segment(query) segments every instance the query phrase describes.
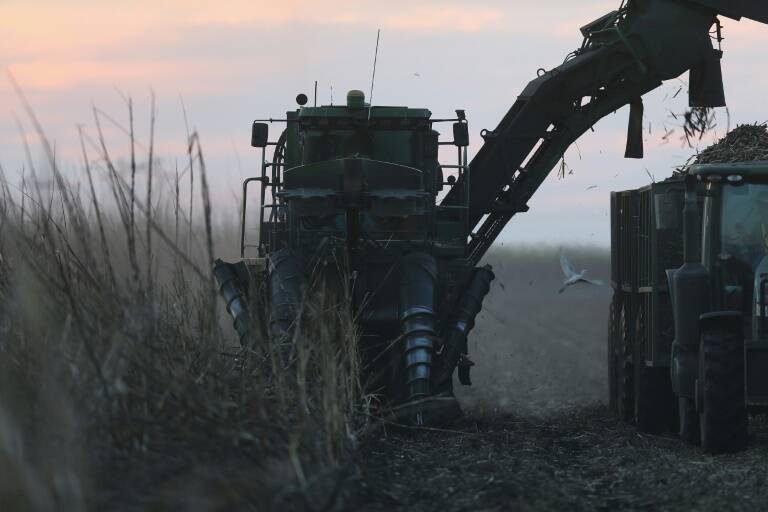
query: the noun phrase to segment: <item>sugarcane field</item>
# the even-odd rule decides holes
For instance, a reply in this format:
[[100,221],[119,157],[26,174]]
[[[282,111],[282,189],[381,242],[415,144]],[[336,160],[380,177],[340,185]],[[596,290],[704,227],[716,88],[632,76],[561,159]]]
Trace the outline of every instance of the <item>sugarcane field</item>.
[[0,1],[0,388],[0,511],[690,511],[768,511],[768,116],[766,59],[768,4],[743,0],[439,1],[349,2],[105,2]]

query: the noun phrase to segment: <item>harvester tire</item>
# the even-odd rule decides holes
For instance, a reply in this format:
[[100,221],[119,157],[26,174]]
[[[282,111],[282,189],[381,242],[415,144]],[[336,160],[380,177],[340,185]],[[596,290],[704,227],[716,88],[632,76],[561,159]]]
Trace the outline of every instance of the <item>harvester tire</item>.
[[614,298],[609,307],[609,313],[607,335],[608,382],[609,402],[609,411],[617,412],[617,385],[618,381],[617,373],[616,334],[618,330],[617,325],[617,318],[618,300],[615,293]]
[[701,340],[698,390],[700,410],[700,426],[702,449],[708,453],[732,453],[746,449],[748,442],[748,420],[745,397],[744,339],[740,333],[716,332],[702,332]]
[[633,354],[633,350],[632,335],[627,312],[626,307],[622,307],[619,319],[619,330],[617,338],[618,343],[617,352],[617,407],[619,418],[626,423],[633,423],[635,414],[634,403],[634,369],[632,360]]
[[640,308],[638,312],[634,340],[634,391],[635,421],[638,428],[642,433],[659,434],[669,429],[673,429],[676,418],[674,405],[675,399],[671,383],[669,368],[653,368],[645,365],[645,343],[647,335],[644,310]]

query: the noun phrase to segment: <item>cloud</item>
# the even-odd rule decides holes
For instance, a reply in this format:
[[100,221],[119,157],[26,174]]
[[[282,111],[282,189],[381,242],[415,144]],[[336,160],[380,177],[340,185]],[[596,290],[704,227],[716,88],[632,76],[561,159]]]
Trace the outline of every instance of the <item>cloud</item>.
[[496,29],[503,26],[504,17],[502,12],[496,9],[467,6],[450,6],[442,8],[415,6],[403,10],[395,14],[386,15],[382,17],[382,26],[399,30],[412,31],[450,31],[473,32]]
[[46,1],[26,2],[12,1],[0,3],[0,66],[10,68],[27,87],[42,90],[60,90],[83,84],[134,84],[159,87],[168,82],[183,83],[187,93],[209,90],[216,85],[199,78],[207,76],[229,77],[238,75],[238,68],[252,67],[254,62],[271,73],[279,72],[289,65],[284,56],[303,47],[295,38],[329,37],[322,34],[332,27],[338,26],[348,30],[380,27],[386,30],[420,34],[427,32],[475,32],[502,27],[503,13],[500,8],[452,3],[392,1],[383,12],[380,3],[371,1],[349,2],[338,0],[319,2],[288,0],[281,2],[226,0],[216,3],[197,0],[158,2],[113,2],[96,4],[83,0],[64,3]]
[[384,10],[380,1],[367,1],[353,2],[338,0],[319,2],[303,0],[288,0],[278,3],[265,3],[261,5],[246,1],[230,1],[223,9],[220,3],[198,2],[182,18],[186,23],[201,24],[221,24],[238,25],[247,24],[272,26],[289,24],[298,25],[362,25],[408,31],[433,31],[437,30],[471,32],[500,28],[504,10],[498,8],[469,5],[462,3],[429,1],[416,4],[410,1],[400,0],[388,1]]
[[764,56],[766,46],[768,46],[768,27],[764,24],[759,23],[748,19],[744,19],[737,21],[726,18],[721,18],[723,25],[723,34],[726,39],[723,43],[723,48],[728,52],[749,52],[750,50],[757,55]]
[[[125,90],[152,88],[159,92],[165,91],[175,93],[181,90],[193,95],[222,93],[222,83],[233,84],[242,73],[247,72],[252,63],[243,57],[223,59],[184,57],[176,59],[143,57],[113,59],[60,59],[44,58],[22,61],[12,65],[8,68],[27,92],[50,92],[70,90],[79,87],[93,89],[118,87]],[[281,72],[289,63],[274,62],[269,65],[270,72]]]
[[401,0],[390,1],[384,11],[380,2],[368,1],[353,2],[338,0],[319,2],[304,0],[284,0],[280,2],[229,0],[214,2],[196,0],[153,2],[106,2],[97,4],[83,0],[65,2],[44,1],[32,2],[13,1],[0,3],[0,58],[7,61],[45,56],[85,56],[104,51],[110,47],[125,47],[148,39],[159,44],[177,42],[199,30],[220,25],[252,26],[256,29],[282,27],[282,38],[301,37],[302,27],[331,26],[379,27],[403,31],[449,31],[472,32],[501,28],[504,11],[500,8],[434,1],[418,3]]

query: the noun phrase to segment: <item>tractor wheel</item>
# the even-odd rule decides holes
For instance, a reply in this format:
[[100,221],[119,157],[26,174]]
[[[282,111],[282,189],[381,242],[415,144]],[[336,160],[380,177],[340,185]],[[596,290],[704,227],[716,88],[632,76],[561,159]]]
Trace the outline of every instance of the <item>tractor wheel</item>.
[[618,301],[617,294],[614,294],[614,298],[611,303],[609,308],[609,312],[607,336],[608,381],[609,401],[609,410],[617,412],[617,385],[618,381],[617,372],[617,362],[616,347],[617,317]]
[[735,333],[711,331],[702,333],[700,351],[700,360],[698,390],[700,402],[700,427],[702,447],[706,453],[727,453],[740,451],[746,449],[748,441],[748,420],[745,397],[744,339],[742,335]]
[[675,399],[671,384],[669,368],[652,368],[645,365],[645,348],[647,332],[644,308],[640,308],[638,312],[634,340],[634,391],[635,421],[639,431],[654,434],[659,434],[670,428],[674,428],[675,413],[674,408]]
[[634,370],[632,360],[633,352],[632,335],[627,312],[625,305],[621,310],[619,321],[619,330],[617,338],[618,345],[617,350],[617,408],[619,416],[625,423],[632,423],[634,419]]
[[688,397],[678,396],[678,429],[679,437],[686,443],[694,445],[698,445],[700,441],[699,415],[697,413],[694,400]]

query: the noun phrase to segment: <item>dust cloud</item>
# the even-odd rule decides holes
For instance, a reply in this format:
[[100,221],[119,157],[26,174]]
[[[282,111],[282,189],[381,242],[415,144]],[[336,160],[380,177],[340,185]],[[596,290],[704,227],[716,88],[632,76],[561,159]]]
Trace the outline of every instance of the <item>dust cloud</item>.
[[610,279],[610,256],[609,249],[590,247],[562,249],[576,270],[587,269],[589,278],[603,280],[604,286],[577,285],[558,295],[563,278],[557,247],[531,247],[510,249],[501,247],[489,252],[483,263],[492,264],[496,277],[469,339],[470,358],[477,364],[472,369],[473,387],[456,386],[456,393],[465,409],[477,412],[511,412],[524,415],[547,416],[577,405],[607,401],[606,355],[607,315],[611,296]]

